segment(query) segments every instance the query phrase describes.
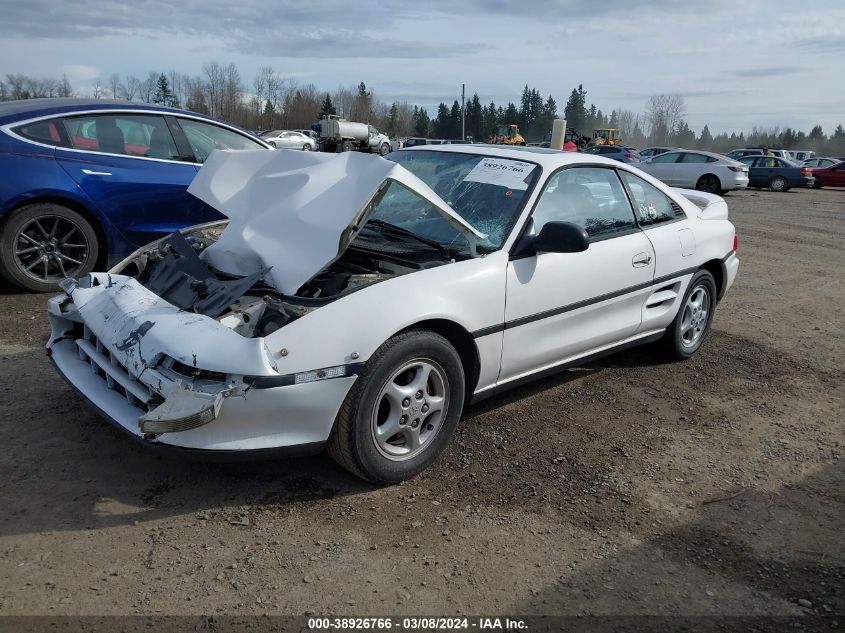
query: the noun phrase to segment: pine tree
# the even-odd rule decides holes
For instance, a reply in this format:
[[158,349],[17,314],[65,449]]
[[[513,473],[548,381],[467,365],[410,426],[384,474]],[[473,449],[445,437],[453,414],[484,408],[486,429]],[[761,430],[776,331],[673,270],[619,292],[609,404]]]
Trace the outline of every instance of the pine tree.
[[476,140],[483,138],[484,117],[483,108],[480,102],[479,96],[476,92],[466,105],[466,133],[467,137]]
[[431,124],[430,118],[427,112],[424,108],[419,108],[419,110],[415,112],[414,123],[414,133],[417,137],[421,137],[425,138],[429,136]]
[[814,142],[823,141],[825,137],[821,125],[815,125],[812,129],[808,137],[809,140]]
[[327,93],[320,110],[317,117],[321,120],[325,118],[330,115],[336,115],[337,113],[334,105],[328,93]]
[[587,121],[586,98],[586,92],[580,83],[577,89],[573,89],[568,100],[564,111],[568,126],[573,128],[580,134],[586,134]]
[[154,95],[152,101],[154,103],[169,107],[179,107],[178,99],[175,96],[171,91],[168,80],[164,73],[161,73],[157,81]]
[[449,108],[445,103],[441,102],[438,107],[437,116],[433,122],[433,133],[436,138],[448,138],[451,132],[452,127],[451,114]]
[[453,103],[450,113],[450,134],[448,138],[453,139],[461,139],[462,123],[462,114],[461,107],[458,101],[456,99]]
[[707,150],[713,148],[713,138],[708,126],[706,123],[703,128],[700,136],[698,142],[698,146],[703,149]]

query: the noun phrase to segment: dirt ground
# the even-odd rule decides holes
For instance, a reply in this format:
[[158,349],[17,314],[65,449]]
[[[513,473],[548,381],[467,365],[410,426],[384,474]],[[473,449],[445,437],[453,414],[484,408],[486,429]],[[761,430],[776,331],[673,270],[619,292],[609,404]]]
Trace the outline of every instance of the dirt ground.
[[53,371],[42,350],[48,332],[43,295],[16,294],[6,287],[0,298],[0,422],[4,444],[0,461],[0,614],[317,614],[481,614],[818,615],[841,627],[845,608],[843,421],[845,417],[845,285],[845,190],[730,193],[731,218],[739,229],[741,266],[737,283],[717,309],[712,337],[692,361],[665,365],[647,348],[629,351],[523,388],[470,408],[444,457],[425,474],[403,485],[378,489],[352,478],[324,456],[281,462],[206,464],[156,456],[124,437],[90,412]]

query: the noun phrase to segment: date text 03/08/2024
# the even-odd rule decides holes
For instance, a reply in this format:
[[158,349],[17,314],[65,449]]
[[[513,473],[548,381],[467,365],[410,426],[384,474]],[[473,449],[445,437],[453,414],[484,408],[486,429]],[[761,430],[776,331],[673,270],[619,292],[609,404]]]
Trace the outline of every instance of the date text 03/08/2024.
[[384,617],[371,617],[325,618],[313,617],[308,619],[307,625],[309,630],[319,631],[328,630],[406,630],[410,631],[419,630],[462,630],[515,631],[526,630],[528,626],[524,620],[498,617],[478,617],[474,618],[460,617],[404,617],[400,618]]

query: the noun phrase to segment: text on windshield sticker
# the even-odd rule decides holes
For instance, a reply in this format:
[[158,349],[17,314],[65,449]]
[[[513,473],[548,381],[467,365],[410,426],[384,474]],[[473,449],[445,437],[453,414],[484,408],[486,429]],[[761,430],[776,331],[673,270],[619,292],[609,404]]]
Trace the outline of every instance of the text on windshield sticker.
[[526,190],[528,186],[528,180],[535,166],[530,163],[512,160],[486,157],[479,162],[464,179],[464,182],[475,182],[496,185],[506,187],[511,190]]

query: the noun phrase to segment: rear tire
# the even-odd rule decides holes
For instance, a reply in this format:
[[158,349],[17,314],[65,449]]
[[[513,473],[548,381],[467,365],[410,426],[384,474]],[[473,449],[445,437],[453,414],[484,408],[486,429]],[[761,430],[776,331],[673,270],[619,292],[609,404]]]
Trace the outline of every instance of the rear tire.
[[359,477],[378,484],[392,484],[411,478],[432,464],[446,447],[460,418],[465,396],[465,377],[459,354],[445,338],[428,330],[410,330],[396,335],[381,345],[365,364],[342,405],[327,444],[327,452],[342,467]]
[[9,215],[0,229],[0,273],[9,281],[22,288],[38,292],[56,291],[58,282],[67,277],[78,278],[94,270],[99,254],[99,247],[96,234],[90,223],[78,212],[56,203],[36,203],[18,209]]
[[341,151],[344,152],[352,151],[353,149],[353,145],[351,141],[344,141],[342,145],[342,147]]
[[717,292],[714,278],[708,270],[699,270],[691,280],[676,316],[660,343],[665,354],[671,359],[680,360],[688,359],[696,353],[709,335],[716,304]]
[[820,189],[824,186],[821,180],[818,176],[816,176],[814,181],[813,188],[816,189]]
[[717,176],[710,174],[705,174],[699,178],[696,184],[696,190],[718,195],[722,191],[721,182]]

